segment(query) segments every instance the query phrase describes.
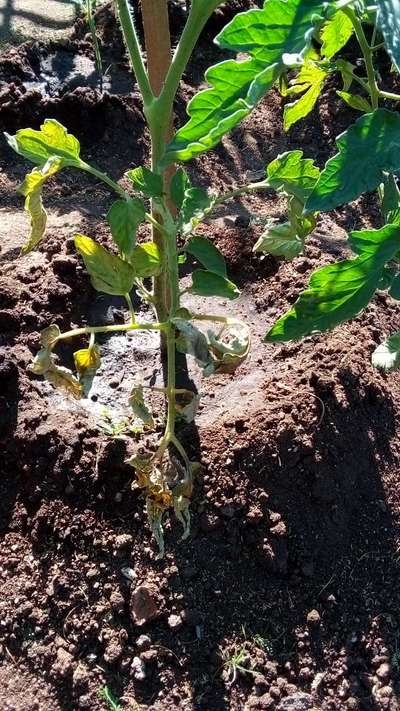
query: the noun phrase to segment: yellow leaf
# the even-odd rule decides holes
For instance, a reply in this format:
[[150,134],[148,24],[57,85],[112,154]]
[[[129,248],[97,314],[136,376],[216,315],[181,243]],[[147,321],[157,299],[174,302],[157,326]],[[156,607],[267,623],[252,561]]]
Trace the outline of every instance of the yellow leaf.
[[77,351],[73,354],[76,368],[80,376],[84,375],[88,370],[96,370],[100,367],[101,361],[101,356],[99,347],[95,344],[93,347]]
[[28,240],[22,248],[24,254],[30,252],[41,240],[45,232],[47,221],[47,214],[42,202],[42,188],[47,179],[55,174],[60,170],[61,164],[61,158],[54,157],[49,159],[42,168],[34,168],[26,177],[19,189],[20,193],[25,196],[25,210],[30,214],[31,220],[31,232]]
[[117,256],[112,254],[89,237],[82,235],[75,235],[75,245],[84,260],[87,269],[90,275],[93,287],[98,291],[113,295],[125,295],[131,291],[134,285],[135,273],[131,266]]

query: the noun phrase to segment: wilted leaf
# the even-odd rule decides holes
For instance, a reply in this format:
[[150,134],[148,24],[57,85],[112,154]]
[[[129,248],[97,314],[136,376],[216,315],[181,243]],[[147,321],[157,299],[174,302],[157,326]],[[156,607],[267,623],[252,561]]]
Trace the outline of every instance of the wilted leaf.
[[31,372],[38,375],[42,375],[47,372],[52,365],[52,355],[51,351],[47,346],[38,352],[35,357],[32,363],[28,367]]
[[127,200],[118,200],[114,202],[107,215],[107,221],[110,226],[113,238],[120,252],[129,260],[135,247],[137,229],[139,225],[145,218],[145,207],[141,200],[134,198],[130,198]]
[[326,69],[314,62],[306,61],[301,68],[295,79],[290,82],[290,87],[287,93],[290,97],[292,95],[303,94],[300,98],[291,103],[286,104],[284,108],[284,130],[289,131],[290,127],[309,114],[315,106],[322,89],[328,73]]
[[78,373],[80,377],[84,376],[88,371],[95,371],[100,367],[101,363],[101,355],[99,347],[95,343],[94,346],[84,349],[79,350],[73,353],[75,365]]
[[376,348],[372,355],[372,364],[376,367],[380,368],[386,371],[394,370],[400,366],[400,331],[394,334],[383,343]]
[[39,166],[43,165],[51,158],[56,156],[61,159],[60,164],[60,168],[66,166],[73,166],[78,167],[81,165],[80,154],[80,146],[79,142],[73,135],[69,134],[64,126],[54,119],[46,119],[38,131],[29,128],[20,130],[13,136],[5,134],[9,145],[18,153]]
[[201,296],[215,296],[231,300],[238,298],[240,296],[240,292],[236,285],[228,279],[211,272],[202,270],[195,270],[192,275],[192,285],[188,291],[193,294]]
[[350,246],[359,257],[341,261],[321,268],[311,276],[308,289],[302,293],[292,309],[279,319],[266,336],[266,341],[282,341],[295,340],[316,331],[324,331],[352,318],[367,306],[379,285],[386,263],[391,260],[400,248],[400,227],[393,225],[387,225],[379,230],[367,230],[360,232],[353,232],[349,237]]
[[213,372],[233,373],[242,362],[247,358],[250,347],[250,339],[248,327],[244,324],[237,324],[225,328],[218,336],[211,330],[208,331],[208,337],[211,351],[215,359],[213,366]]
[[41,332],[40,337],[42,346],[46,349],[50,349],[54,346],[58,339],[61,334],[59,327],[55,324],[52,324],[46,328]]
[[180,318],[174,318],[173,322],[180,335],[176,340],[176,348],[181,352],[193,356],[201,367],[208,365],[211,361],[211,357],[209,351],[207,339],[204,333],[198,329],[190,322]]
[[47,221],[47,214],[42,202],[42,188],[47,179],[57,173],[60,169],[61,158],[54,157],[48,160],[42,168],[34,168],[25,178],[18,191],[25,197],[25,210],[30,214],[31,222],[31,232],[28,241],[22,248],[22,253],[28,253],[40,242],[45,232]]
[[362,194],[376,189],[383,180],[384,172],[395,172],[400,170],[400,114],[384,109],[378,109],[373,112],[361,117],[346,131],[339,136],[336,141],[339,152],[327,162],[314,189],[306,203],[307,211],[329,211],[342,204],[348,203],[354,200]]
[[135,189],[139,191],[146,196],[150,198],[161,198],[163,195],[163,181],[161,175],[155,173],[145,167],[138,167],[138,168],[128,171],[126,175],[132,183]]
[[153,427],[154,425],[154,421],[152,415],[149,410],[144,400],[143,386],[139,385],[132,389],[131,394],[129,399],[129,403],[136,417],[143,421],[144,424]]
[[189,423],[194,421],[198,408],[201,398],[199,394],[192,391],[186,390],[184,393],[180,392],[179,395],[179,400],[176,401],[176,410],[179,415],[185,422]]
[[185,251],[194,256],[207,270],[219,275],[225,278],[227,273],[225,260],[223,256],[216,246],[211,241],[204,237],[200,236],[193,236],[184,247]]
[[58,366],[53,363],[51,368],[44,373],[43,374],[46,380],[48,380],[52,385],[58,389],[64,390],[75,398],[80,399],[83,393],[83,386],[70,370],[62,366]]
[[90,275],[93,287],[98,291],[113,295],[121,295],[123,296],[131,291],[134,283],[135,273],[130,265],[108,251],[89,237],[82,235],[75,236],[75,245],[84,260],[87,269]]

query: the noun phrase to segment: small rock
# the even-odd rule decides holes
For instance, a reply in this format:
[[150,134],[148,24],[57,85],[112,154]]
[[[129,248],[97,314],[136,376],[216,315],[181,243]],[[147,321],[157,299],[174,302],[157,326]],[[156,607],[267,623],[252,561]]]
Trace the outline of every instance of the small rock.
[[146,669],[145,664],[142,658],[135,656],[133,659],[131,666],[131,671],[134,678],[138,681],[144,681],[146,677]]
[[136,644],[137,648],[141,651],[145,651],[149,649],[151,645],[151,638],[147,635],[141,635],[136,639]]
[[124,555],[128,549],[132,547],[133,543],[133,537],[128,534],[121,534],[116,537],[114,543],[114,555],[120,557]]
[[271,534],[277,537],[285,537],[287,534],[287,529],[285,523],[281,520],[279,523],[271,528],[270,531]]
[[115,640],[111,640],[107,646],[103,656],[104,659],[107,664],[115,664],[122,655],[122,648],[120,644]]
[[157,658],[158,656],[157,649],[152,648],[145,651],[141,652],[140,657],[144,662],[150,662],[148,663],[154,662]]
[[311,627],[316,627],[320,625],[321,619],[319,612],[317,610],[313,609],[307,615],[307,624]]
[[183,623],[182,619],[179,615],[173,614],[171,614],[168,618],[168,626],[173,630],[177,630],[181,627]]
[[269,515],[270,524],[273,526],[277,524],[281,521],[281,514],[280,514],[277,512],[270,512]]
[[124,599],[122,595],[119,591],[115,591],[111,594],[110,599],[110,605],[112,609],[113,610],[121,614],[124,610],[125,603]]
[[310,694],[302,693],[295,693],[295,694],[282,700],[277,707],[276,711],[307,711],[313,708],[314,705],[312,696]]
[[89,677],[87,669],[83,663],[79,663],[75,670],[74,669],[72,680],[74,691],[83,691],[87,689],[89,681]]
[[391,668],[389,663],[385,662],[380,665],[376,671],[376,674],[378,678],[382,681],[386,681],[390,678],[391,672]]
[[62,647],[57,650],[57,659],[54,666],[54,670],[58,676],[61,676],[62,678],[66,678],[72,675],[73,671],[73,656]]
[[134,623],[138,626],[142,626],[158,615],[159,611],[156,601],[156,589],[154,586],[142,584],[133,591],[131,598],[131,615]]

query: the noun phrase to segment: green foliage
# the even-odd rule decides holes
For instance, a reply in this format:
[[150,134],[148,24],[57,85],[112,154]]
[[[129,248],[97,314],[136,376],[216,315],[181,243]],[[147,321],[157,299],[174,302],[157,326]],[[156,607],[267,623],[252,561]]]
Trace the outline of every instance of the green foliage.
[[378,8],[377,17],[377,22],[384,36],[386,47],[398,71],[400,71],[400,5],[398,0],[377,0],[376,4]]
[[319,97],[329,71],[320,64],[312,61],[305,61],[295,79],[290,82],[290,87],[287,92],[288,96],[301,94],[300,98],[297,99],[291,103],[286,104],[284,110],[284,129],[287,131],[297,122],[308,115],[313,109]]
[[354,29],[351,20],[344,12],[339,10],[326,22],[322,30],[321,35],[322,44],[321,53],[326,59],[331,59],[346,45],[353,33]]
[[199,270],[193,271],[192,280],[192,284],[189,289],[190,293],[200,296],[216,296],[230,300],[236,299],[240,296],[240,292],[234,283],[218,274],[209,271]]
[[241,61],[227,60],[209,69],[206,73],[206,80],[212,87],[197,94],[188,105],[189,122],[178,131],[166,152],[165,161],[187,160],[217,145],[221,138],[251,112],[288,66],[296,64],[310,45],[314,28],[321,22],[329,4],[318,0],[310,0],[306,3],[302,0],[266,0],[263,9],[239,13],[215,39],[220,48],[239,53],[246,53],[250,58]]
[[113,238],[120,252],[126,259],[130,259],[134,250],[136,241],[136,232],[139,225],[145,219],[145,208],[143,204],[139,199],[133,197],[126,200],[118,200],[114,202],[107,215],[107,221],[110,226]]
[[312,191],[320,175],[320,171],[311,159],[307,159],[303,158],[303,151],[299,150],[294,150],[283,154],[279,156],[268,165],[267,170],[267,176],[268,184],[276,190],[283,191],[288,195],[296,197],[300,202],[305,202]]
[[127,172],[127,176],[133,185],[135,189],[142,193],[144,195],[151,198],[161,198],[163,195],[163,184],[162,175],[153,173],[153,172],[145,167],[139,167]]
[[321,268],[312,275],[307,290],[302,293],[292,309],[277,321],[267,335],[266,340],[275,342],[280,341],[296,340],[317,331],[325,331],[354,317],[367,306],[379,285],[386,263],[391,260],[400,249],[400,227],[393,225],[387,225],[379,230],[369,230],[352,233],[349,237],[349,243],[352,249],[358,256],[354,259],[344,260]]
[[184,248],[186,252],[190,253],[193,256],[204,266],[206,270],[210,271],[224,278],[227,276],[227,272],[225,260],[222,254],[215,246],[215,245],[206,238],[201,236],[193,236],[187,243]]
[[376,189],[383,180],[384,172],[395,172],[400,169],[400,115],[386,109],[378,109],[372,113],[363,116],[352,126],[338,137],[336,141],[339,152],[327,162],[313,191],[307,201],[306,208],[311,211],[329,211],[340,205],[350,202],[366,192]]
[[42,166],[51,158],[60,157],[59,168],[67,166],[81,167],[80,152],[80,146],[79,142],[75,137],[68,133],[64,126],[54,119],[46,119],[38,132],[32,129],[21,129],[13,136],[5,134],[9,144],[16,152],[36,165]]

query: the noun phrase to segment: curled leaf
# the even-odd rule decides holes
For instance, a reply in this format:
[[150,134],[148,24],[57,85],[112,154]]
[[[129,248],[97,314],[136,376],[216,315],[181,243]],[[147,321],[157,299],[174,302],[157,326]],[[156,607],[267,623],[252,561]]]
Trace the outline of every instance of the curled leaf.
[[208,335],[210,351],[214,357],[213,369],[209,372],[205,372],[205,374],[211,374],[214,372],[233,373],[240,364],[247,358],[250,347],[250,338],[248,326],[239,323],[222,330],[220,334],[216,335],[213,331],[209,330]]
[[92,239],[83,235],[75,235],[75,245],[82,257],[86,267],[90,275],[93,287],[98,291],[113,295],[121,295],[123,296],[132,290],[135,278],[135,274],[131,266],[117,256],[112,254]]
[[43,206],[42,197],[42,189],[44,184],[48,178],[56,174],[61,169],[61,159],[57,157],[51,157],[42,168],[34,168],[25,178],[18,191],[25,197],[25,210],[29,213],[31,220],[31,232],[28,240],[22,248],[24,254],[30,252],[40,241],[44,235],[47,223],[47,213]]
[[179,415],[184,421],[188,423],[192,422],[195,418],[200,401],[201,397],[198,393],[192,391],[186,390],[179,392],[179,400],[176,401],[176,410]]
[[190,322],[184,319],[178,318],[174,318],[173,322],[180,335],[176,340],[176,346],[179,351],[195,357],[198,364],[202,367],[209,365],[212,360],[209,351],[207,339],[204,333],[197,328]]
[[64,390],[75,398],[78,399],[82,397],[83,391],[83,386],[70,370],[64,367],[55,365],[53,362],[51,368],[43,374],[46,380],[58,389]]
[[46,119],[38,131],[29,128],[20,130],[13,136],[6,134],[6,138],[9,144],[15,151],[35,164],[42,166],[51,158],[55,156],[61,159],[61,167],[68,166],[73,166],[80,167],[81,163],[80,156],[80,145],[78,140],[72,135],[68,133],[66,128],[55,119]]
[[138,385],[132,389],[131,394],[129,399],[129,403],[136,417],[143,421],[144,424],[153,427],[154,425],[154,421],[151,413],[144,400],[143,387],[142,385]]
[[61,334],[61,332],[59,328],[56,324],[52,324],[42,331],[40,335],[41,343],[44,348],[53,348]]
[[77,371],[80,377],[84,376],[88,371],[96,371],[100,367],[101,363],[101,356],[99,347],[96,344],[91,347],[84,349],[79,350],[74,353],[74,360]]
[[32,363],[28,368],[31,372],[37,375],[43,375],[51,368],[52,364],[52,356],[51,351],[47,346],[38,352],[35,357]]

